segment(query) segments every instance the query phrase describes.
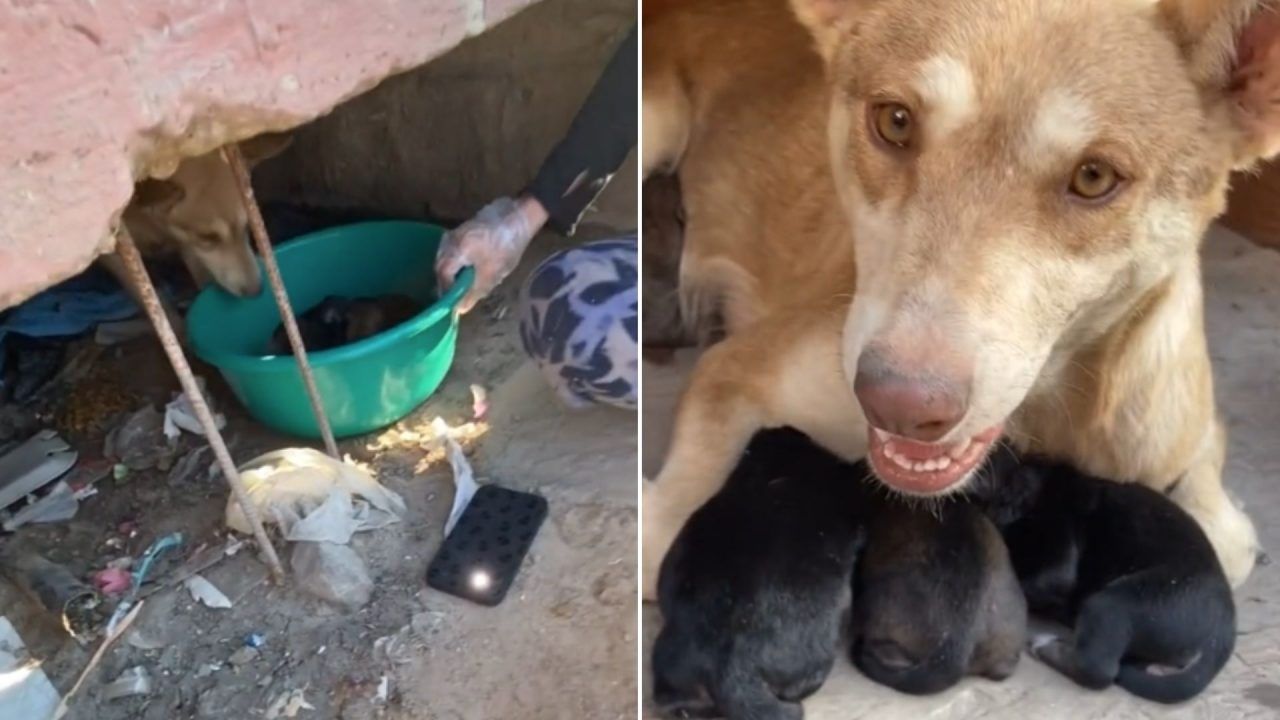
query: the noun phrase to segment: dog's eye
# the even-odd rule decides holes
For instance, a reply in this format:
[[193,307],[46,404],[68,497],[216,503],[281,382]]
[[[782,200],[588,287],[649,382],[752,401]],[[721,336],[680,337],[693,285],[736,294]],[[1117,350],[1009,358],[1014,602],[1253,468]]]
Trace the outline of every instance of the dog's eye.
[[1109,198],[1119,186],[1121,182],[1121,177],[1117,170],[1108,163],[1098,160],[1086,160],[1077,166],[1073,173],[1069,187],[1070,192],[1075,196],[1081,199],[1092,202],[1100,202]]
[[884,142],[895,147],[904,149],[910,146],[915,133],[915,124],[910,110],[905,106],[899,103],[884,103],[871,107],[871,122],[877,136]]

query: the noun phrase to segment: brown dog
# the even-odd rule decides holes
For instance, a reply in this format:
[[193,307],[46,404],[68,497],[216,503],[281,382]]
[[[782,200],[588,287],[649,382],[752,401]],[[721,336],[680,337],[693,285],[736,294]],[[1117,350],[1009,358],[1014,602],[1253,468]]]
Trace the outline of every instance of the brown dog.
[[[124,224],[143,256],[154,258],[178,255],[200,288],[212,281],[238,297],[256,296],[262,289],[262,281],[255,255],[249,243],[247,214],[232,173],[217,151],[183,160],[172,175],[165,179],[146,179],[137,184],[134,196],[123,215]],[[291,137],[269,133],[241,143],[242,154],[250,167],[287,149]],[[102,265],[114,274],[135,298],[139,297],[119,256],[111,254],[101,257]]]
[[714,493],[757,428],[790,423],[843,457],[868,457],[877,478],[899,492],[930,497],[961,490],[1002,431],[1023,449],[1059,457],[1092,474],[1165,489],[1203,525],[1234,584],[1243,581],[1255,563],[1256,532],[1221,486],[1225,437],[1216,413],[1204,330],[1198,246],[1207,224],[1223,210],[1229,174],[1280,151],[1280,21],[1256,0],[792,0],[700,0],[655,12],[644,21],[643,170],[677,169],[687,215],[681,279],[686,311],[723,310],[730,336],[703,356],[679,407],[672,447],[660,475],[644,489],[644,585],[651,596],[657,565],[685,518]]

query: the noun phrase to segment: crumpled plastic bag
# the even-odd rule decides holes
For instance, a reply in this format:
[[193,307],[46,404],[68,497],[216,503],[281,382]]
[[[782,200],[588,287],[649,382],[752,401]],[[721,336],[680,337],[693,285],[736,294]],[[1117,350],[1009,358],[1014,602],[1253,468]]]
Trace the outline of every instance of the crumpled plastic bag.
[[363,561],[357,553],[348,546],[322,542],[299,542],[294,544],[290,560],[294,581],[298,588],[321,599],[351,610],[356,610],[368,603],[373,591],[373,582]]
[[[265,453],[238,468],[249,497],[266,523],[277,525],[288,540],[324,541],[345,544],[355,532],[380,528],[398,521],[407,509],[401,496],[379,484],[367,471],[349,462],[341,462],[311,448],[288,448]],[[227,527],[247,535],[252,531],[233,495],[228,500],[225,517]]]
[[[166,438],[171,442],[177,440],[183,430],[204,437],[205,431],[199,420],[188,396],[184,393],[180,393],[166,405],[163,420],[163,431]],[[203,378],[196,376],[196,382],[199,390],[209,405],[217,429],[222,430],[226,424],[225,416],[213,410],[212,402]]]
[[445,526],[445,536],[448,537],[477,490],[478,486],[472,469],[461,447],[451,435],[449,426],[442,418],[436,417],[431,424],[438,440],[443,443],[452,471],[455,484],[455,494],[452,507]]

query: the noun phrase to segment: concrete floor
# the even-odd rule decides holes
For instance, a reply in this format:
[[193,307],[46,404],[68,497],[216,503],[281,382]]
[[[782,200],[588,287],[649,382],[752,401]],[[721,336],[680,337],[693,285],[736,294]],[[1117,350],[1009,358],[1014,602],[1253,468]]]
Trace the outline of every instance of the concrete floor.
[[[1085,691],[1026,656],[1013,677],[1002,683],[972,679],[939,696],[919,699],[902,695],[863,678],[849,663],[840,660],[825,686],[805,704],[808,720],[925,718],[943,720],[982,718],[997,720],[1104,718],[1110,720],[1173,718],[1178,720],[1280,718],[1280,566],[1261,565],[1237,594],[1239,636],[1235,656],[1204,695],[1175,709],[1141,701],[1116,688],[1103,692]],[[1264,549],[1280,553],[1280,455],[1280,253],[1257,248],[1228,230],[1214,229],[1206,241],[1207,323],[1217,383],[1217,399],[1231,436],[1226,481],[1257,524]],[[644,444],[643,470],[649,477],[661,466],[671,410],[693,358],[683,354],[670,366],[645,365]],[[645,662],[660,619],[655,607],[647,604],[644,610]],[[657,717],[649,705],[647,682],[645,717]]]

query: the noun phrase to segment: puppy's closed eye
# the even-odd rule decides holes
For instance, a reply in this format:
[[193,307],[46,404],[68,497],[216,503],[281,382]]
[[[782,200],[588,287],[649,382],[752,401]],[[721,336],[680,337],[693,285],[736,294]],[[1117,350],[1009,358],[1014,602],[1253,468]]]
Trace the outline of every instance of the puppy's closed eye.
[[918,660],[910,656],[902,646],[890,640],[868,640],[865,646],[867,651],[874,655],[882,666],[894,670],[903,670],[913,667],[918,664]]

